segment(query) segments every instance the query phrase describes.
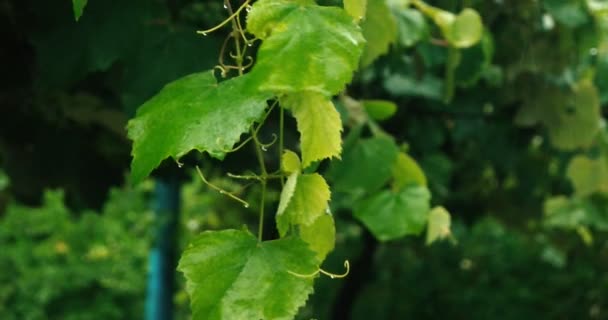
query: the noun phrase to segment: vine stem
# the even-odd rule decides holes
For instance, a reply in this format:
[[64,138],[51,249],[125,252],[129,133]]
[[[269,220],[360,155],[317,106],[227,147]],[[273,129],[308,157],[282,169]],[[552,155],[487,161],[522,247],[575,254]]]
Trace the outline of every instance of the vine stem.
[[261,144],[257,136],[257,132],[251,128],[251,133],[255,146],[256,157],[257,157],[260,167],[262,173],[260,177],[260,181],[262,188],[262,193],[261,198],[259,219],[258,234],[258,239],[261,243],[262,240],[264,219],[265,204],[266,190],[266,186],[268,177],[268,173],[266,167],[263,152],[262,154]]

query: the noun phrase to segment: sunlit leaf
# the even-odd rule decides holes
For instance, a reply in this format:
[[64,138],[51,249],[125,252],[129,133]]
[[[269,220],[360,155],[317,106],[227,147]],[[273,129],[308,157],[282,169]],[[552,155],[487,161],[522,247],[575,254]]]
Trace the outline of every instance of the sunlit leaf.
[[426,176],[420,167],[417,162],[408,155],[402,152],[400,152],[397,156],[396,160],[393,166],[393,179],[394,177],[393,185],[396,189],[400,189],[408,185],[415,185],[426,186],[427,184]]
[[300,138],[302,153],[302,165],[305,169],[311,162],[333,157],[339,157],[341,152],[341,137],[342,125],[340,116],[330,99],[317,92],[306,92],[286,96],[281,102],[284,107],[290,109],[297,121],[297,126],[300,133]]
[[[330,198],[330,192],[329,187],[323,177],[317,173],[298,175],[294,173],[289,178],[281,195],[281,200],[276,218],[277,222],[277,227],[281,236],[284,236],[292,225],[300,225],[309,226],[319,217],[324,214],[328,206],[328,202]],[[294,184],[293,192],[290,185],[288,184]]]
[[186,277],[186,288],[190,296],[194,320],[273,319],[292,320],[313,290],[313,279],[292,274],[311,274],[317,270],[318,264],[315,255],[301,239],[289,238],[259,243],[254,236],[245,231],[227,230],[217,232],[205,232],[198,236],[183,253],[178,268]]
[[282,156],[281,162],[283,171],[290,174],[295,172],[299,172],[301,169],[301,163],[299,158],[297,154],[292,151],[288,150],[285,150]]
[[344,9],[357,21],[363,19],[366,15],[367,0],[344,0]]
[[441,207],[435,207],[429,212],[427,230],[426,240],[426,244],[428,245],[438,240],[445,239],[451,235],[450,226],[451,228],[451,217],[449,213],[445,208]]
[[381,121],[389,118],[395,114],[397,110],[397,106],[394,102],[385,100],[361,100],[363,106],[368,114],[372,119]]
[[566,174],[573,184],[576,194],[583,197],[599,191],[608,192],[608,162],[605,158],[591,159],[585,156],[580,155],[573,158],[569,163]]
[[357,69],[360,56],[365,42],[359,28],[350,16],[342,8],[317,6],[313,1],[261,0],[255,2],[247,18],[247,30],[263,40],[257,55],[257,62],[252,72],[258,80],[261,90],[269,90],[275,93],[289,93],[303,91],[315,91],[327,96],[340,92],[351,79],[353,72]]
[[335,244],[335,229],[334,220],[332,216],[328,214],[323,214],[315,220],[312,224],[300,226],[300,237],[309,244],[310,248],[317,253],[317,257],[318,261],[323,261],[329,252],[333,251]]

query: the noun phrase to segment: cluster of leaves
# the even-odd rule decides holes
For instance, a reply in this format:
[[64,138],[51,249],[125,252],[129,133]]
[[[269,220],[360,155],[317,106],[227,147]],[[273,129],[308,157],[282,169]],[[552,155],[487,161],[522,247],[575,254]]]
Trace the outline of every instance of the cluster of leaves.
[[0,245],[3,249],[0,258],[0,318],[5,319],[87,319],[100,317],[110,319],[137,318],[143,313],[143,298],[145,290],[147,257],[151,241],[150,229],[153,220],[142,187],[137,189],[113,190],[101,213],[89,211],[76,214],[65,207],[62,191],[49,191],[45,193],[43,204],[39,208],[10,203],[0,221]]

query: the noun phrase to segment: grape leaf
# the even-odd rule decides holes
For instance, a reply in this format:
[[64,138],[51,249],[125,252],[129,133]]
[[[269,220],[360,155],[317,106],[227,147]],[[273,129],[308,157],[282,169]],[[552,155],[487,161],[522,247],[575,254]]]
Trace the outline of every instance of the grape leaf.
[[309,250],[307,244],[298,238],[289,238],[259,243],[255,237],[246,231],[225,230],[216,232],[205,232],[198,236],[183,253],[179,263],[178,270],[183,273],[186,279],[186,289],[190,296],[194,320],[271,319],[291,320],[313,290],[313,279],[292,274],[310,274],[318,270],[318,263],[313,252]]
[[395,114],[397,110],[397,106],[394,102],[390,101],[382,100],[362,100],[363,107],[367,113],[372,119],[381,121],[389,118]]
[[478,12],[469,8],[465,8],[460,14],[456,16],[448,31],[445,35],[447,40],[454,46],[458,48],[467,48],[474,45],[480,41],[483,33],[483,26],[481,18]]
[[336,232],[333,217],[329,214],[324,214],[319,217],[310,225],[306,226],[304,225],[300,226],[300,236],[304,241],[308,243],[310,248],[317,253],[317,257],[318,261],[323,261],[329,252],[333,251],[335,244],[335,234]]
[[83,13],[83,11],[87,4],[88,0],[72,0],[74,15],[75,20],[78,21],[82,15]]
[[374,138],[364,139],[358,140],[350,149],[346,150],[342,160],[337,162],[333,162],[329,174],[333,183],[334,190],[356,194],[362,194],[366,192],[374,192],[383,186],[390,178],[392,174],[392,167],[395,162],[398,153],[398,149],[396,145],[391,139],[384,137],[376,137]]
[[422,231],[427,220],[428,214],[430,207],[430,193],[426,187],[418,186],[408,186],[397,192],[386,190],[378,193],[355,204],[354,212],[354,216],[362,222],[372,233],[378,240],[385,241],[395,239],[407,235],[417,235]]
[[266,93],[260,93],[249,84],[247,75],[225,81],[218,85],[211,71],[190,75],[169,83],[155,96],[140,107],[135,118],[128,122],[128,137],[134,141],[132,153],[133,157],[131,177],[134,183],[139,182],[165,159],[171,157],[178,159],[192,150],[205,151],[215,157],[220,158],[239,140],[242,133],[247,131],[252,123],[262,115],[266,106],[266,100],[272,96]]
[[[290,225],[302,225],[307,226],[312,224],[319,216],[323,215],[328,206],[328,202],[330,198],[330,192],[329,187],[323,177],[317,173],[298,175],[295,173],[289,177],[281,196],[276,218],[277,223],[277,227],[281,236],[286,234]],[[295,185],[292,192],[290,186],[288,190],[288,184]]]
[[290,174],[295,172],[299,172],[301,169],[301,165],[300,160],[296,153],[293,152],[289,150],[285,150],[282,156],[281,162],[282,168],[283,171]]
[[343,0],[344,8],[356,21],[359,21],[365,17],[366,15],[367,0]]
[[400,152],[397,156],[396,160],[393,166],[393,171],[392,171],[394,179],[393,184],[393,188],[400,189],[408,185],[415,185],[426,186],[427,184],[426,176],[420,167],[417,162],[408,155],[404,153]]
[[585,156],[579,155],[571,160],[568,166],[566,174],[573,184],[576,194],[583,197],[598,191],[608,192],[608,163],[605,158],[591,159]]
[[406,47],[410,47],[428,36],[429,32],[427,23],[423,15],[418,10],[408,9],[402,9],[398,10],[392,10],[396,18],[398,33],[398,40],[400,44]]
[[451,234],[450,228],[451,224],[451,217],[449,213],[445,208],[441,207],[434,207],[429,213],[427,230],[426,243],[428,245],[436,241],[449,237]]
[[556,87],[546,87],[538,89],[538,94],[530,97],[518,112],[515,119],[517,125],[528,126],[540,123],[547,127],[552,144],[556,147],[563,150],[571,150],[581,147],[589,146],[600,129],[600,107],[598,91],[590,80],[583,80],[576,85],[572,91],[566,91]]
[[247,30],[264,41],[257,54],[257,63],[251,71],[259,81],[261,90],[268,90],[277,94],[304,91],[316,91],[328,96],[340,92],[351,79],[353,72],[357,69],[359,60],[365,41],[358,27],[350,16],[341,8],[319,6],[308,0],[293,1],[281,0],[260,0],[254,4],[247,18]]
[[366,19],[362,22],[361,27],[363,31],[363,35],[367,42],[361,60],[361,67],[367,66],[380,56],[387,53],[391,44],[395,43],[397,36],[397,23],[395,18],[388,7],[385,0],[368,0]]
[[342,123],[340,117],[331,100],[319,93],[313,92],[290,94],[281,100],[281,105],[291,110],[297,121],[298,130],[301,135],[302,165],[305,169],[311,162],[332,157],[339,157],[341,150],[341,139]]

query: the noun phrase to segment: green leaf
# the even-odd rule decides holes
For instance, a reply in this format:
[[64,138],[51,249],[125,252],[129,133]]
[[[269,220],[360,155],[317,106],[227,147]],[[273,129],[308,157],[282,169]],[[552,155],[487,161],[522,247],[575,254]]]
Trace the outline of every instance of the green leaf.
[[304,169],[312,162],[326,158],[339,157],[341,152],[341,139],[342,123],[339,114],[330,99],[317,92],[306,92],[289,95],[280,101],[282,106],[291,110],[297,121],[297,126],[301,136],[300,138],[302,153],[302,165]]
[[297,154],[292,151],[288,150],[285,150],[282,156],[281,163],[283,172],[290,174],[295,172],[299,172],[301,169],[301,163],[299,158]]
[[361,27],[363,31],[363,35],[367,42],[365,49],[361,58],[361,67],[367,66],[380,56],[387,53],[391,44],[395,43],[397,36],[397,23],[395,18],[388,7],[385,0],[368,0],[366,19],[362,22]]
[[257,62],[252,71],[258,80],[262,90],[268,90],[277,94],[304,91],[315,91],[327,96],[340,92],[351,79],[354,71],[357,67],[365,41],[359,28],[350,16],[342,8],[317,6],[313,1],[261,0],[254,3],[247,19],[247,30],[264,41],[257,54]]
[[359,21],[365,17],[366,15],[367,0],[344,0],[344,8],[348,13],[350,15],[357,21]]
[[245,231],[226,230],[217,232],[205,232],[198,236],[183,253],[179,263],[178,270],[183,273],[186,279],[186,288],[190,296],[194,320],[271,319],[291,320],[313,291],[313,278],[300,277],[293,274],[310,274],[316,271],[318,266],[314,253],[309,250],[307,244],[296,238],[288,238],[260,243],[254,236]]
[[218,85],[211,71],[186,76],[167,85],[155,96],[140,107],[135,118],[128,122],[128,137],[134,141],[132,153],[133,157],[131,177],[134,183],[140,182],[146,176],[166,158],[172,157],[176,160],[192,150],[204,151],[215,157],[220,158],[240,139],[241,134],[247,131],[253,122],[262,115],[266,106],[266,101],[271,95],[258,92],[249,84],[247,75],[225,81]]
[[392,174],[392,167],[396,160],[398,152],[398,148],[392,140],[386,137],[377,137],[373,138],[357,140],[353,145],[351,149],[346,150],[341,161],[332,163],[329,175],[333,182],[333,186],[334,190],[356,194],[362,194],[368,192],[373,192],[377,190],[387,183]]
[[595,159],[591,159],[585,156],[579,155],[570,160],[567,170],[567,176],[571,181],[578,196],[584,197],[590,195],[595,192],[608,192],[608,164],[607,160],[603,158]]
[[385,241],[395,239],[407,235],[417,235],[421,233],[427,221],[428,214],[430,207],[430,193],[426,187],[418,186],[409,186],[397,192],[385,190],[359,202],[355,205],[354,212],[354,216],[362,222],[372,233],[375,237],[381,241]]
[[570,28],[574,28],[584,24],[588,21],[588,16],[586,12],[585,4],[580,0],[544,0],[543,5],[552,16],[560,23]]
[[74,16],[75,20],[78,21],[82,15],[83,13],[83,11],[87,4],[88,0],[72,0]]
[[402,9],[398,10],[394,10],[393,12],[396,18],[398,33],[398,43],[406,47],[410,47],[412,46],[421,40],[427,37],[429,32],[427,23],[423,15],[418,10],[408,9]]
[[540,123],[546,126],[553,145],[561,150],[573,150],[577,148],[589,146],[599,131],[600,125],[600,107],[598,91],[590,80],[581,80],[572,91],[566,91],[557,87],[540,88],[537,94],[529,98],[518,112],[515,119],[516,123],[523,126],[529,126]]
[[299,175],[294,172],[289,178],[282,192],[278,210],[276,215],[277,227],[281,236],[285,236],[291,225],[301,225],[308,226],[312,224],[319,216],[323,215],[328,207],[328,202],[330,198],[330,192],[329,187],[323,177],[316,173]]
[[392,171],[394,179],[393,186],[396,189],[400,189],[409,185],[427,186],[427,180],[425,175],[423,171],[420,167],[417,162],[408,155],[402,152],[397,155]]
[[428,245],[438,240],[444,239],[450,236],[451,234],[450,228],[451,224],[451,217],[448,211],[444,207],[439,206],[432,209],[429,213],[427,231],[426,244]]
[[457,48],[468,48],[478,43],[481,39],[483,32],[483,26],[481,18],[477,11],[472,9],[466,8],[457,16],[450,27],[448,32],[445,35],[450,44]]
[[390,101],[382,100],[362,100],[361,102],[367,113],[372,119],[380,121],[385,120],[389,118],[395,114],[397,110],[397,106],[394,102]]
[[544,213],[545,215],[544,222],[546,226],[554,228],[559,228],[571,230],[576,230],[582,227],[593,227],[601,231],[608,231],[608,204],[604,199],[604,203],[595,203],[588,198],[574,198],[570,199],[563,196],[555,196],[546,200],[544,204]]
[[310,248],[317,253],[317,261],[323,261],[329,252],[333,251],[335,244],[335,226],[333,217],[329,214],[324,214],[317,218],[311,225],[305,226],[300,226],[300,236],[304,241],[308,243]]

